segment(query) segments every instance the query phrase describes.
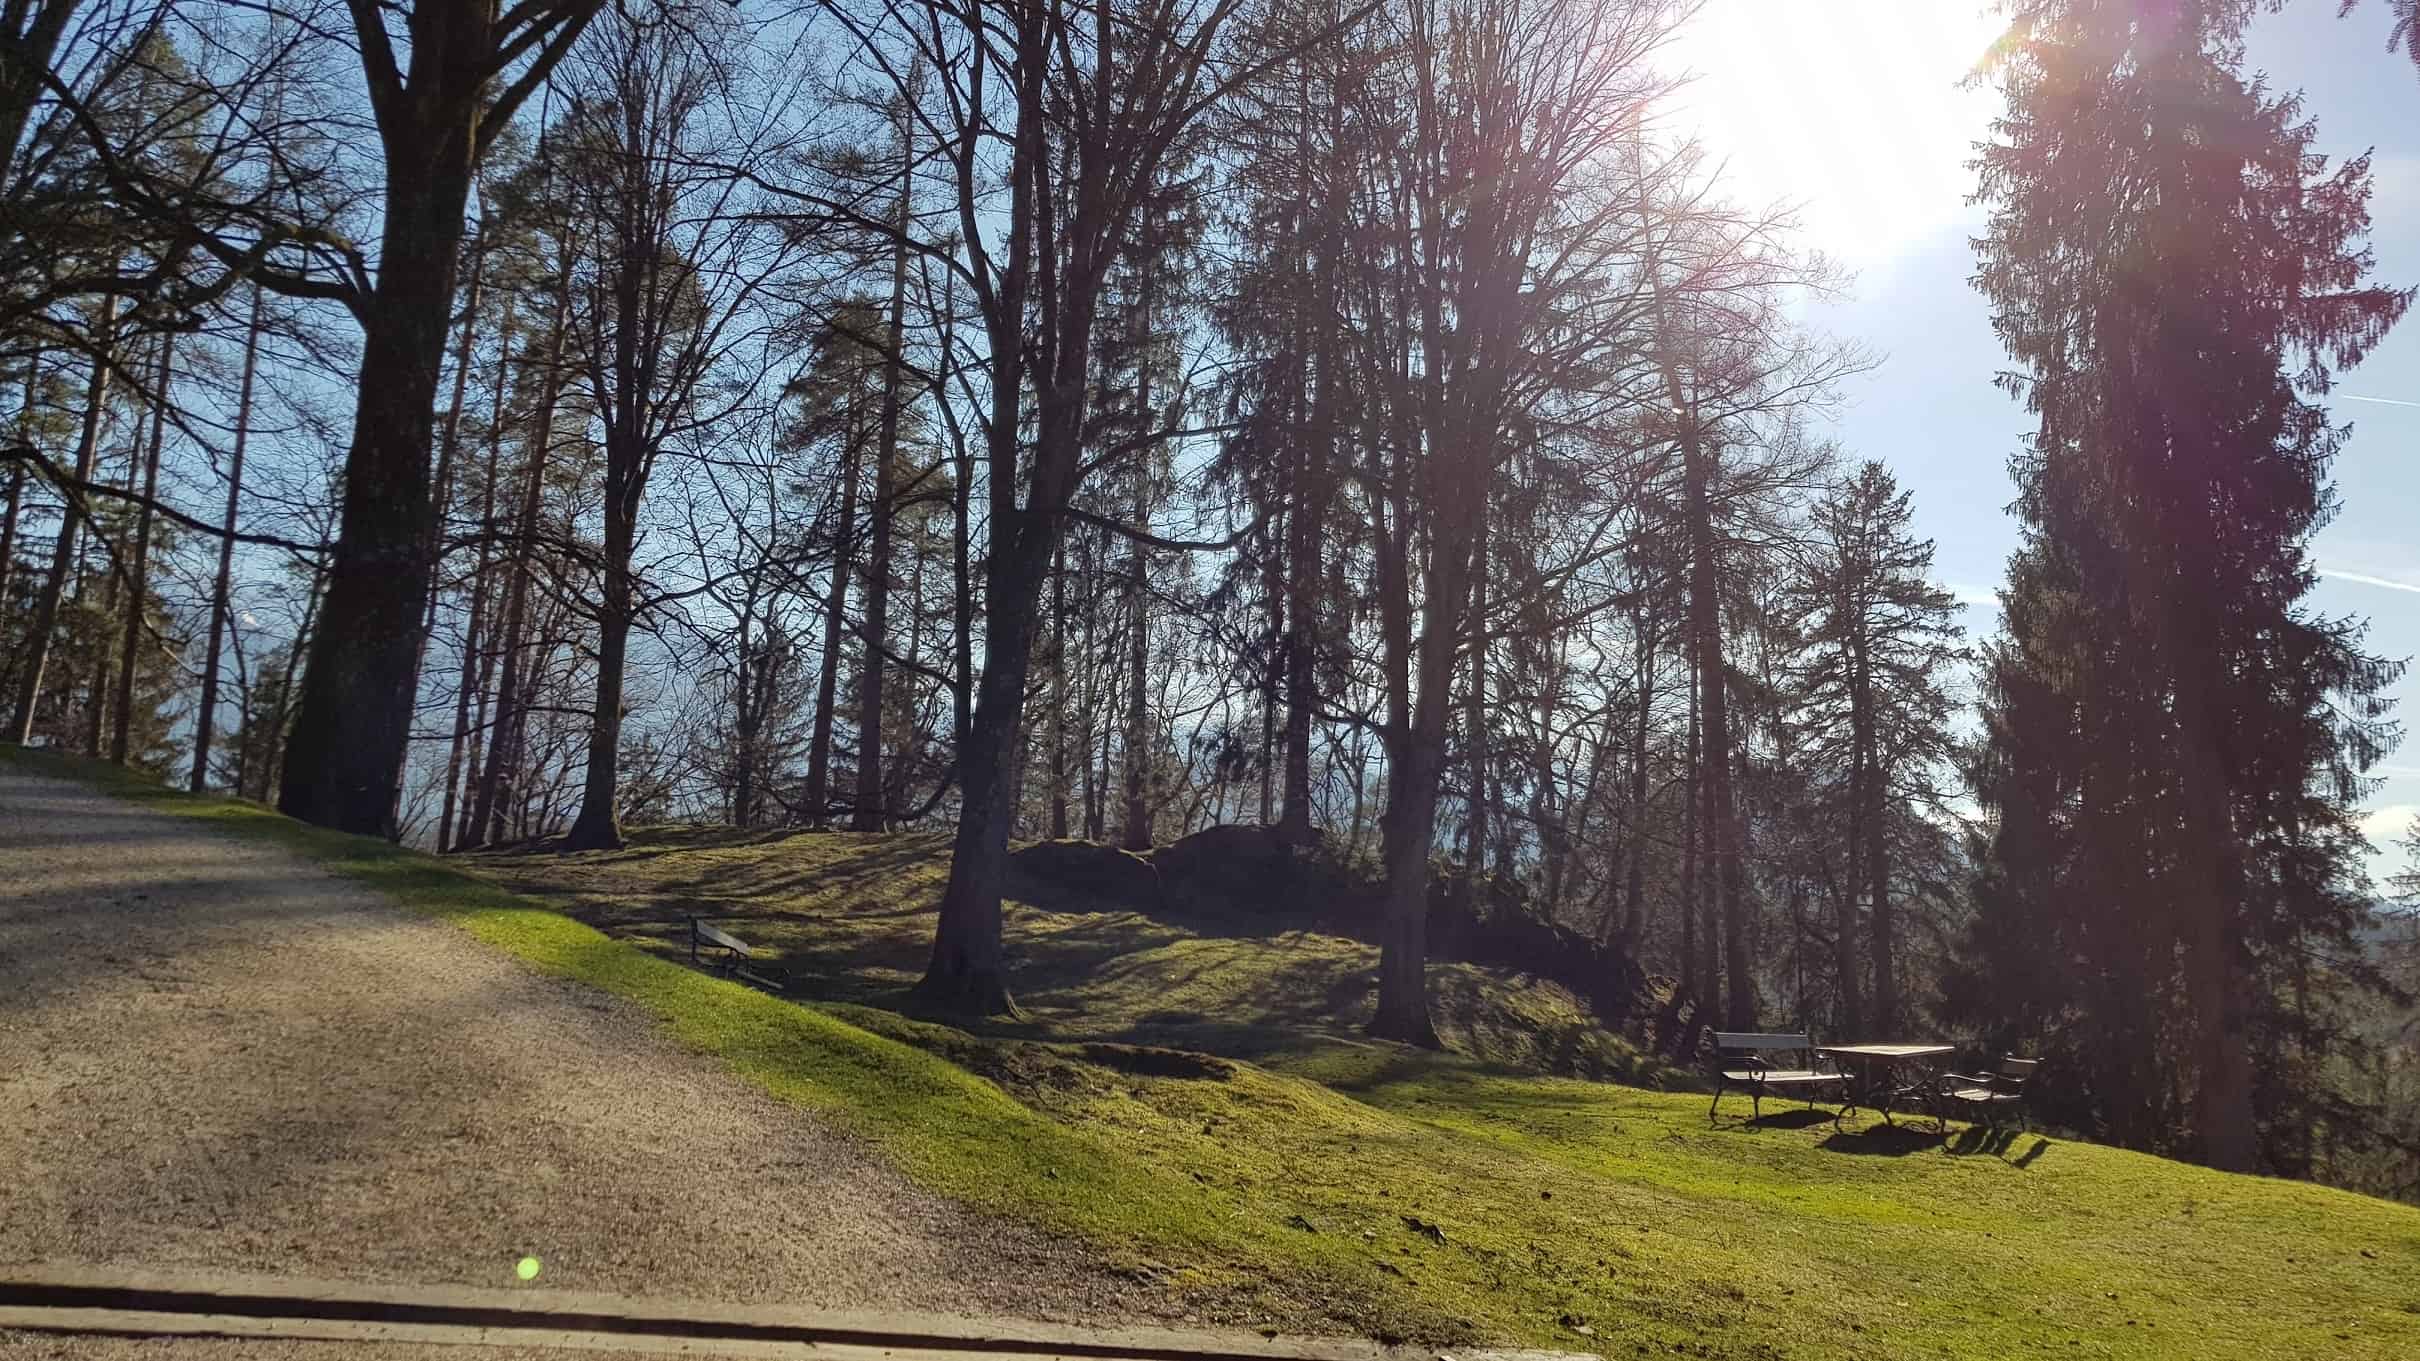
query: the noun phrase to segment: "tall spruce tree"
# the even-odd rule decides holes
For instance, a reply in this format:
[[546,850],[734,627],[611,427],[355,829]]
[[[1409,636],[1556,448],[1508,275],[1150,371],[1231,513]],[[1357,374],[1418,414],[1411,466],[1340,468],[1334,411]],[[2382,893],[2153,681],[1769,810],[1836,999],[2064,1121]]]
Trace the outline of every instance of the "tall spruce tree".
[[2007,629],[1986,663],[1987,741],[1976,792],[1995,822],[1971,948],[1990,987],[1964,992],[1993,1021],[2090,1032],[2071,1045],[2098,1121],[2125,1142],[2187,1151],[2220,1168],[2263,1164],[2254,1046],[2269,1042],[2296,956],[2348,938],[2363,916],[2348,831],[2365,769],[2390,736],[2380,691],[2397,669],[2362,653],[2358,625],[2319,618],[2302,600],[2315,578],[2304,547],[2332,509],[2326,469],[2346,436],[2315,401],[2403,315],[2412,294],[2367,284],[2368,160],[2327,168],[2298,102],[2245,75],[2242,40],[2255,0],[2020,0],[1990,69],[2008,104],[1978,162],[1989,222],[1977,279],[2018,370],[2004,380],[2040,420],[2013,467],[2024,534],[2007,589]]
[[[1893,898],[1892,830],[1901,801],[1930,787],[1923,775],[1947,768],[1955,704],[1946,686],[1962,656],[1955,598],[1930,582],[1934,545],[1913,535],[1910,498],[1881,463],[1868,460],[1812,507],[1812,539],[1804,573],[1790,594],[1806,644],[1796,697],[1809,754],[1845,776],[1844,845],[1847,867],[1835,892],[1834,954],[1840,1025],[1846,1031],[1893,1031],[1903,1019]],[[1861,990],[1861,973],[1870,969],[1871,993]],[[1862,896],[1866,909],[1861,926],[1856,907]]]

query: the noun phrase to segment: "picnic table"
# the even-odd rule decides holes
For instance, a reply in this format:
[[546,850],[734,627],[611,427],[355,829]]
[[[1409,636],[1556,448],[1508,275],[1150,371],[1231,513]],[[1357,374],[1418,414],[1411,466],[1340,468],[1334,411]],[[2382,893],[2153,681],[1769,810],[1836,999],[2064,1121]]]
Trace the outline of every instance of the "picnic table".
[[1891,1105],[1917,1096],[1933,1118],[1936,1132],[1945,1127],[1938,1105],[1940,1061],[1957,1052],[1953,1044],[1926,1042],[1869,1042],[1819,1047],[1818,1052],[1839,1062],[1849,1075],[1848,1101],[1836,1118],[1836,1124],[1861,1107],[1879,1111],[1887,1125],[1896,1128]]

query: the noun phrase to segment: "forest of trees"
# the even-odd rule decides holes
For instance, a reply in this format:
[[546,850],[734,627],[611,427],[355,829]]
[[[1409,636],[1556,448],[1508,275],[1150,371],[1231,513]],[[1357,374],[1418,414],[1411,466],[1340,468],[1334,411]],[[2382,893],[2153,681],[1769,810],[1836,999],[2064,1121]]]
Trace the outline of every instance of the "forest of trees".
[[2402,315],[2413,295],[2367,277],[2368,163],[2325,164],[2296,101],[2253,80],[2242,45],[2254,1],[2023,0],[1980,74],[2006,105],[1976,163],[1989,220],[1976,263],[2034,433],[2021,449],[1967,452],[1985,483],[2009,460],[2022,532],[1994,635],[1972,638],[1891,469],[1825,437],[1843,383],[1881,360],[1802,321],[1842,285],[1780,210],[1737,201],[1670,111],[1689,0],[847,0],[765,6],[709,0],[285,0],[200,8],[147,0],[24,0],[0,18],[6,233],[0,241],[0,391],[12,415],[0,557],[0,705],[11,736],[443,852],[557,836],[567,851],[619,846],[625,822],[953,834],[925,1001],[940,1010],[1012,1010],[1000,904],[1012,838],[1075,837],[1141,849],[1240,822],[1385,885],[1376,1034],[1434,1045],[1423,969],[1432,896],[1567,926],[1672,983],[1709,1024],[1878,1035],[1938,1024],[2057,1061],[2057,1119],[2129,1146],[2403,1192],[2420,1138],[2408,972],[2383,954],[2355,818],[2398,728],[2381,695],[2400,667],[2305,601],[2341,430],[2319,399]]

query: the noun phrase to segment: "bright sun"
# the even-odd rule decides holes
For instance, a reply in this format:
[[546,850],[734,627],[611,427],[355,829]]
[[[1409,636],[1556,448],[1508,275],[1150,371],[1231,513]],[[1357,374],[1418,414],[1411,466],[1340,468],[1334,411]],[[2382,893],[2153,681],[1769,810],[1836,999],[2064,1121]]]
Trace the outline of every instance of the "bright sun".
[[1732,195],[1747,201],[1789,200],[1797,205],[1807,241],[1854,270],[1873,274],[1913,243],[1966,214],[1971,144],[1984,134],[1997,98],[1990,90],[1957,87],[2000,29],[1998,19],[1961,0],[1712,0],[1672,50],[1676,63],[1698,77],[1675,101],[1676,127],[1694,128],[1723,170]]

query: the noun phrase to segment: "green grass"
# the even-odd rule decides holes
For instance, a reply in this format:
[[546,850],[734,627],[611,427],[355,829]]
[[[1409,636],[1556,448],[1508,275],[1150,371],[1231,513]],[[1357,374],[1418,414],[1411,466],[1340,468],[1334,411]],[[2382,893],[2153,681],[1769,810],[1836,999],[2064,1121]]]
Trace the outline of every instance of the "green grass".
[[[1495,1065],[1354,1042],[1339,1024],[1309,1024],[1258,1057],[1173,1063],[1153,1051],[1042,1037],[1086,1028],[1080,1016],[1042,1017],[1024,1034],[970,1034],[871,1005],[891,984],[861,981],[855,1002],[801,1006],[710,978],[422,855],[302,827],[252,806],[165,793],[78,765],[19,755],[38,770],[71,771],[228,834],[282,845],[462,927],[531,963],[638,1001],[687,1044],[874,1141],[930,1188],[1086,1237],[1114,1262],[1154,1265],[1173,1289],[1256,1301],[1281,1318],[1315,1310],[1389,1336],[1717,1357],[2408,1357],[2420,1354],[2420,1210],[2324,1188],[2220,1173],[2071,1141],[1956,1130],[1946,1142],[1794,1118],[1708,1126],[1704,1097],[1517,1073]],[[860,911],[850,892],[807,876],[783,890],[805,917]],[[896,912],[912,935],[922,918],[911,885],[867,883],[865,912]],[[930,855],[901,840],[900,880],[931,875]],[[1205,971],[1166,980],[1166,994],[1226,987]]]
[[[947,866],[947,837],[941,834],[733,833],[724,829],[640,828],[623,851],[563,855],[541,849],[470,855],[455,863],[666,957],[686,956],[685,916],[709,916],[765,951],[804,996],[898,1010],[924,967]],[[1374,1005],[1378,950],[1368,943],[1243,909],[1140,912],[1018,876],[1004,907],[1021,1020],[979,1024],[984,1036],[1173,1047],[1254,1061],[1309,1045],[1356,1042]],[[1439,963],[1431,968],[1433,1008],[1440,1033],[1457,1052],[1509,1067],[1683,1088],[1695,1084],[1600,1025],[1584,1002],[1559,985],[1467,964]]]

